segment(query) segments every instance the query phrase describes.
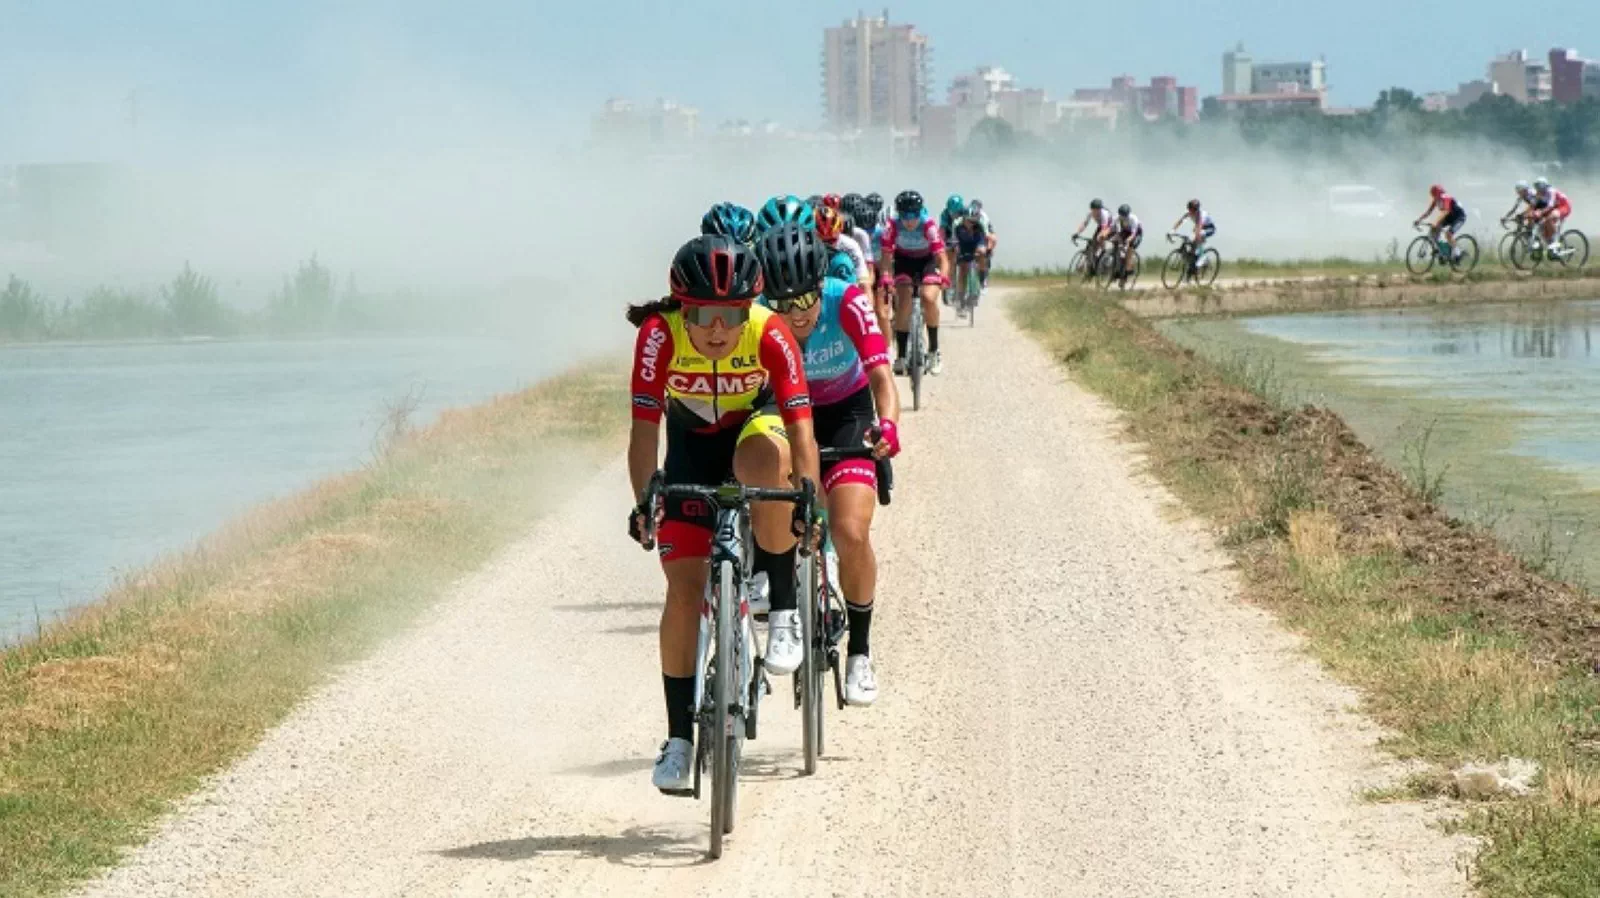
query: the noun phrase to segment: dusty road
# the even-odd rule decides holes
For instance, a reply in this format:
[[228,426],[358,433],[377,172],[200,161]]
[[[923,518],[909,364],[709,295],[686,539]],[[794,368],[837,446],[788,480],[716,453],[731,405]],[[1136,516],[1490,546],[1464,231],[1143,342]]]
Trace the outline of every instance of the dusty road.
[[1461,845],[1435,832],[1418,808],[1362,804],[1356,793],[1391,776],[1372,747],[1376,732],[1347,711],[1355,697],[1325,678],[1264,615],[1239,605],[1226,559],[1138,473],[1136,451],[1118,440],[1112,412],[1073,385],[1001,315],[1002,291],[993,292],[977,329],[945,328],[946,374],[929,381],[924,411],[906,414],[897,498],[876,527],[885,583],[874,638],[883,694],[877,707],[831,714],[829,753],[815,778],[798,776],[799,716],[776,700],[765,705],[763,739],[752,744],[737,829],[721,862],[703,860],[708,806],[652,791],[647,772],[663,728],[654,634],[662,582],[656,564],[622,534],[627,493],[621,460],[402,637],[311,699],[252,754],[177,813],[145,849],[83,894],[95,896],[819,896],[1462,896]]

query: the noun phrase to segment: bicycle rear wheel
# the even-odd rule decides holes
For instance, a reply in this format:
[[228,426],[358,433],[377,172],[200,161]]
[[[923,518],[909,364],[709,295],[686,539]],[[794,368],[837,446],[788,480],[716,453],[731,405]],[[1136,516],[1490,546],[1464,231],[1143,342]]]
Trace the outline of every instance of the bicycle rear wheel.
[[1168,290],[1175,290],[1181,286],[1186,275],[1188,266],[1187,257],[1181,249],[1175,249],[1168,254],[1163,264],[1162,279],[1163,284]]
[[712,740],[712,789],[710,858],[721,858],[723,847],[723,837],[733,829],[737,768],[735,723],[731,718],[731,709],[738,697],[737,662],[734,656],[733,610],[732,605],[738,598],[734,595],[732,564],[726,561],[719,563],[714,582],[716,591],[715,665],[715,688],[712,694],[713,708],[710,736]]
[[1586,236],[1580,231],[1576,229],[1570,229],[1561,234],[1559,238],[1559,245],[1562,252],[1557,258],[1564,267],[1575,268],[1581,268],[1585,266],[1589,256],[1589,243]]
[[1408,246],[1406,257],[1406,264],[1408,271],[1415,275],[1426,274],[1433,266],[1437,252],[1434,242],[1431,238],[1425,235],[1419,235]]
[[1464,274],[1470,273],[1477,265],[1479,258],[1479,249],[1476,239],[1470,235],[1457,235],[1455,248],[1458,252],[1458,256],[1452,259],[1451,266],[1454,271]]
[[1209,287],[1214,283],[1219,274],[1221,266],[1220,254],[1213,248],[1208,248],[1201,255],[1197,263],[1198,267],[1193,277],[1196,284],[1203,287]]
[[908,371],[912,392],[912,410],[920,410],[920,396],[925,364],[923,340],[924,332],[921,315],[913,317],[913,329],[908,342]]

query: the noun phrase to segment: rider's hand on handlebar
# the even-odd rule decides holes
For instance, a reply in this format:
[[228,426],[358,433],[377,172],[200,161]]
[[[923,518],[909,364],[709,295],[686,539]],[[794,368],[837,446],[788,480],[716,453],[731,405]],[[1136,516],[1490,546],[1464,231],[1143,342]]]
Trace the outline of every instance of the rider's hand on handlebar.
[[870,439],[876,458],[893,458],[902,451],[896,422],[889,419],[880,419],[876,432]]

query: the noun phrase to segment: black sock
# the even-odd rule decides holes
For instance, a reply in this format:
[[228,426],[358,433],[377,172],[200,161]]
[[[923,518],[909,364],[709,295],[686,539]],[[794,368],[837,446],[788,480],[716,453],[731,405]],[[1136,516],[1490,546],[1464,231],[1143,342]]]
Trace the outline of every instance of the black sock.
[[767,573],[770,590],[770,611],[796,610],[798,606],[795,581],[795,571],[796,551],[793,547],[785,553],[777,554],[771,553],[757,546],[755,555],[754,570],[758,573],[763,572]]
[[903,358],[906,354],[907,347],[909,336],[909,332],[895,331],[895,341],[897,349],[897,358]]
[[695,689],[693,677],[675,677],[663,674],[664,695],[666,703],[669,731],[669,738],[679,738],[694,742],[693,706]]
[[939,352],[938,326],[928,325],[927,330],[930,354]]
[[870,655],[870,632],[873,607],[869,605],[863,609],[847,602],[846,607],[848,623],[848,639],[847,656]]

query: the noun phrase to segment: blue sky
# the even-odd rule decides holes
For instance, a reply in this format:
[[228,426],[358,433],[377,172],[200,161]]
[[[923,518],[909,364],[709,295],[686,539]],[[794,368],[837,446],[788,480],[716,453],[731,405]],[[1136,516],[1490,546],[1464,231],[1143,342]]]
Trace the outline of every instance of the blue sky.
[[[701,107],[712,122],[731,117],[770,118],[809,126],[820,117],[818,64],[822,28],[856,14],[858,4],[642,0],[632,3],[479,0],[448,5],[401,0],[382,3],[273,2],[0,0],[0,162],[116,155],[136,90],[144,132],[162,134],[170,146],[312,148],[394,138],[449,140],[449,134],[493,132],[523,138],[575,139],[591,111],[608,95],[674,98]],[[1117,74],[1172,74],[1208,95],[1220,89],[1220,53],[1241,39],[1261,62],[1327,56],[1335,104],[1364,105],[1391,83],[1429,91],[1481,76],[1489,56],[1519,46],[1542,56],[1550,46],[1571,44],[1600,57],[1600,3],[1567,4],[1556,14],[1508,15],[1506,6],[1473,0],[1448,5],[1349,0],[1335,5],[1286,4],[1272,0],[1136,0],[1115,4],[926,1],[889,7],[892,20],[915,22],[933,40],[938,93],[953,74],[984,62],[1004,65],[1024,83],[1064,97],[1075,87],[1101,85]]]

